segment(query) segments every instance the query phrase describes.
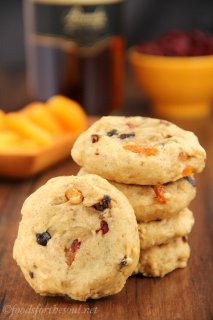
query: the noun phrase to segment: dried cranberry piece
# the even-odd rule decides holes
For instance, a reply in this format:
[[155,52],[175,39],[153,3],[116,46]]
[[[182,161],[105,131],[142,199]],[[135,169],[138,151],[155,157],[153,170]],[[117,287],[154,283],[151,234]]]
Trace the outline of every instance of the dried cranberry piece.
[[213,39],[212,35],[205,32],[199,30],[185,31],[175,30],[171,30],[160,37],[157,41],[149,42],[144,43],[138,46],[138,51],[147,54],[151,54],[165,56],[198,56],[209,55],[213,54]]
[[37,233],[36,236],[36,240],[39,245],[46,246],[48,242],[51,238],[51,235],[46,231],[42,233]]
[[115,135],[118,135],[118,131],[115,129],[112,130],[108,132],[107,131],[107,136],[111,137]]
[[103,199],[98,203],[92,206],[98,211],[104,211],[107,207],[108,209],[111,202],[111,197],[107,195],[104,195]]
[[79,250],[81,245],[81,241],[80,241],[77,239],[75,239],[72,243],[69,249],[65,248],[65,252],[66,262],[68,266],[71,266],[73,261],[74,261],[77,250]]
[[173,30],[165,34],[160,38],[159,43],[163,51],[166,56],[188,56],[190,51],[191,43],[190,37],[188,33],[176,30]]
[[91,135],[92,143],[95,143],[99,141],[100,136],[96,134],[92,134],[94,135]]
[[71,250],[71,252],[75,253],[80,247],[81,243],[78,239],[75,239],[72,243],[70,248]]
[[135,133],[133,131],[132,133],[128,133],[120,134],[119,137],[120,139],[124,139],[128,138],[135,137]]
[[100,228],[96,230],[96,234],[97,233],[100,231],[102,231],[102,234],[106,234],[109,230],[108,223],[104,220],[103,219],[100,223]]
[[195,179],[190,176],[187,176],[183,178],[185,179],[194,187],[196,187],[197,184]]

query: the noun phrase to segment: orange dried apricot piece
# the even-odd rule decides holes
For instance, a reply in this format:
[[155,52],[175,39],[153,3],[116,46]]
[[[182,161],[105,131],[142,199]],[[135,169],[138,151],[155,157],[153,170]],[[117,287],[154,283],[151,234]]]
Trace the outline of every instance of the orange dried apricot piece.
[[178,160],[185,161],[187,160],[189,156],[184,152],[180,152],[178,158],[180,159]]
[[40,127],[38,126],[30,120],[23,114],[19,113],[11,112],[6,115],[5,120],[7,128],[19,134],[23,137],[28,138],[37,143],[40,145],[44,146],[48,145],[52,143],[52,138],[50,134],[46,131]]
[[63,133],[63,129],[55,118],[48,109],[46,103],[35,102],[28,105],[23,109],[22,108],[21,113],[25,114],[29,119],[37,125],[41,127],[46,131],[47,131],[52,134],[58,134]]
[[190,176],[191,175],[193,171],[192,167],[189,166],[187,167],[182,171],[182,175],[183,177]]
[[165,189],[163,185],[157,184],[159,185],[155,185],[154,187],[154,191],[156,196],[155,197],[158,202],[164,204],[166,203],[166,200],[164,196]]
[[142,154],[148,156],[156,155],[158,152],[159,151],[155,148],[145,147],[143,147],[139,145],[135,145],[129,144],[130,145],[125,145],[122,147],[126,150],[130,151],[134,153],[137,153]]
[[48,109],[54,116],[59,122],[64,129],[69,132],[80,132],[86,129],[87,125],[87,118],[85,113],[82,107],[75,101],[70,99],[63,96],[54,96],[48,100],[47,103]]

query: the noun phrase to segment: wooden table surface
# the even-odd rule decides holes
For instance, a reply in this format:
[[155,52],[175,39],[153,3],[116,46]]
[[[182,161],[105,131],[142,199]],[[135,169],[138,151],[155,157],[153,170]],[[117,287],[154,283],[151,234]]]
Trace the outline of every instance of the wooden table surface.
[[26,197],[50,178],[55,176],[75,174],[79,168],[69,159],[29,180],[21,181],[14,181],[0,180],[0,302],[0,319],[79,319],[83,320],[90,319],[97,320],[119,319],[170,320],[213,320],[213,314],[213,206],[213,172],[212,168],[213,162],[213,119],[202,121],[182,121],[177,123],[187,129],[193,130],[199,137],[202,144],[207,149],[208,157],[206,168],[203,173],[198,176],[198,194],[191,206],[195,216],[196,222],[190,240],[192,251],[188,267],[181,270],[176,270],[162,279],[149,279],[138,276],[131,277],[124,288],[119,294],[96,301],[78,302],[66,300],[60,297],[41,297],[30,288],[12,257],[12,250],[18,227],[18,223],[21,217],[20,212],[23,202]]

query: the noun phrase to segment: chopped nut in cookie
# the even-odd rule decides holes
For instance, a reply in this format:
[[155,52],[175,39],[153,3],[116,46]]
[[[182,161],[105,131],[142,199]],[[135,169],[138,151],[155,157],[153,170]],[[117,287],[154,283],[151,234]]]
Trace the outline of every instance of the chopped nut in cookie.
[[67,199],[68,200],[69,200],[71,204],[79,204],[83,201],[84,197],[82,193],[78,189],[74,187],[70,187],[65,193],[65,195]]

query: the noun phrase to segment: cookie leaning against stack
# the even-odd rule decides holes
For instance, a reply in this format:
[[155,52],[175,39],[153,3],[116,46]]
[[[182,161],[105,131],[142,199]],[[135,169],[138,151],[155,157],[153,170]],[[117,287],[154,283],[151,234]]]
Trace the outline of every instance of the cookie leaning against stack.
[[[103,117],[92,126],[78,138],[72,150],[72,158],[85,169],[78,174],[95,173],[107,179],[126,195],[134,209],[138,223],[141,246],[141,255],[139,264],[136,270],[147,276],[163,276],[167,273],[179,267],[185,267],[190,253],[190,249],[185,236],[191,231],[194,221],[192,213],[186,208],[195,196],[195,181],[192,174],[201,172],[205,165],[205,151],[200,145],[197,138],[192,132],[186,131],[167,121],[155,119],[138,117]],[[168,257],[167,262],[159,257]]]
[[43,186],[33,193],[25,202],[22,209],[22,220],[19,226],[18,236],[15,242],[13,254],[27,281],[35,291],[43,295],[67,295],[74,299],[83,301],[89,298],[94,299],[117,293],[122,289],[127,279],[138,265],[140,249],[137,225],[134,212],[126,197],[118,190],[104,179],[95,175],[87,175],[83,177],[58,177],[50,180]]

